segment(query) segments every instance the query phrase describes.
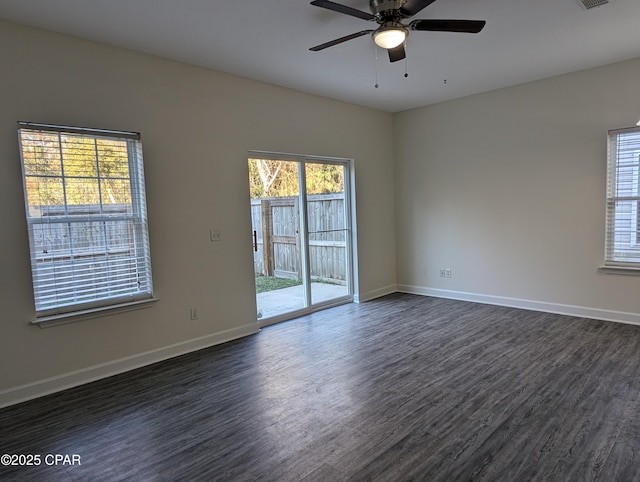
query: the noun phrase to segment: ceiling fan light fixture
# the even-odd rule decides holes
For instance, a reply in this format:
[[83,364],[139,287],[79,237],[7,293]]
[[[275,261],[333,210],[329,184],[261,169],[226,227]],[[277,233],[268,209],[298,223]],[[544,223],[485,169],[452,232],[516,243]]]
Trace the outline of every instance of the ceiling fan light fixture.
[[405,27],[398,24],[393,24],[389,26],[384,26],[374,31],[372,35],[374,42],[380,47],[386,49],[392,49],[404,43],[408,33]]

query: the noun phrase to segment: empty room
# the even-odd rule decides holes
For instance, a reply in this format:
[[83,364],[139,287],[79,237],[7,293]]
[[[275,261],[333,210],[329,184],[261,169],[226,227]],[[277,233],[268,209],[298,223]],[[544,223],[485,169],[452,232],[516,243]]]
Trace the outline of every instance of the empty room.
[[213,480],[628,481],[640,475],[640,291],[640,8],[638,0],[328,0],[196,1],[0,0],[0,214],[4,224],[0,237],[0,481]]

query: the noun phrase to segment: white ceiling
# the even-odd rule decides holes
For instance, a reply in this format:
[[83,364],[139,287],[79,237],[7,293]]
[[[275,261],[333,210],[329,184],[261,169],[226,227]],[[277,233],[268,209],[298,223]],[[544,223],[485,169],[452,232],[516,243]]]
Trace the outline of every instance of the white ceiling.
[[[413,18],[458,18],[488,21],[485,29],[479,34],[431,32],[411,32],[407,48],[409,78],[404,78],[405,62],[390,64],[384,51],[379,51],[378,70],[379,89],[374,88],[376,74],[375,49],[371,37],[365,36],[319,52],[309,52],[309,47],[358,31],[372,28],[377,24],[309,5],[307,0],[0,0],[0,18],[152,54],[390,112],[395,112],[555,75],[628,59],[640,57],[640,0],[615,0],[602,7],[586,10],[578,0],[438,0]],[[346,5],[368,12],[368,0],[336,0]]]

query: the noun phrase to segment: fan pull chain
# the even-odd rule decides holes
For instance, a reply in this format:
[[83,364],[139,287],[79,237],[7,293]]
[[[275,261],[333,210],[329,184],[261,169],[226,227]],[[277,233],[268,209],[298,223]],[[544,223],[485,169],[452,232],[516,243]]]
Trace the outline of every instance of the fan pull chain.
[[407,78],[408,78],[408,56],[407,52],[408,52],[407,44],[408,44],[407,40],[405,40],[405,60],[404,58],[405,70],[404,77]]
[[375,84],[374,86],[376,89],[379,88],[378,79],[378,49],[377,45],[374,44],[375,60]]

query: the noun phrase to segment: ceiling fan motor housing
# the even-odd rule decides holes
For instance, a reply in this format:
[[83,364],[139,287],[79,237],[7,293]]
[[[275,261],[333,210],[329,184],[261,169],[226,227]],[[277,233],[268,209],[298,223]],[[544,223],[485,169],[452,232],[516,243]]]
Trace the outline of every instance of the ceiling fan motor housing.
[[370,8],[372,13],[376,18],[377,21],[380,22],[394,18],[398,16],[397,10],[405,4],[408,0],[370,0]]

